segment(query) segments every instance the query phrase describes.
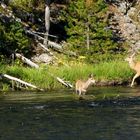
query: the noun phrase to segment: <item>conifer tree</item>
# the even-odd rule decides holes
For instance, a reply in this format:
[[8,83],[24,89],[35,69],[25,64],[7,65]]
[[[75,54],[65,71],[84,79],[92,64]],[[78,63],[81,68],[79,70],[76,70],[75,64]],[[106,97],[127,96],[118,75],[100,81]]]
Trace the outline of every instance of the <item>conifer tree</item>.
[[112,31],[108,29],[107,20],[107,7],[106,3],[102,0],[73,0],[75,1],[71,1],[69,6],[68,7],[66,12],[64,13],[65,17],[67,17],[66,21],[68,24],[66,27],[66,29],[68,37],[67,41],[71,44],[70,47],[71,49],[76,50],[79,55],[85,55],[89,56],[101,54],[103,55],[105,54],[109,54],[116,53],[118,49],[119,50],[117,45],[113,40],[113,38]]

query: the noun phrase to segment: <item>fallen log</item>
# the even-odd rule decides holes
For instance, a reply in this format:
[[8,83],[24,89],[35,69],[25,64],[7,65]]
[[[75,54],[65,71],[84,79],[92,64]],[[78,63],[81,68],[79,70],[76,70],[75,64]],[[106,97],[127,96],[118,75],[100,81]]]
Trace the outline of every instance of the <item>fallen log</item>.
[[33,85],[30,83],[24,81],[15,77],[11,76],[7,74],[1,74],[0,76],[3,77],[4,77],[11,80],[19,83],[29,87],[43,91],[44,90],[37,87],[34,85]]
[[53,54],[49,49],[45,47],[46,46],[41,43],[36,44],[41,47],[42,49],[43,47],[43,51],[44,50],[52,56],[53,56]]
[[[33,32],[36,34],[41,35],[45,36],[44,35],[46,34],[42,32],[32,31]],[[58,38],[58,37],[54,35],[49,34],[47,35],[54,38]]]
[[18,53],[15,53],[15,56],[20,59],[25,63],[32,67],[37,68],[39,68],[39,66],[27,58]]
[[62,50],[62,46],[54,42],[48,40],[48,45],[54,48],[54,49],[61,50]]
[[62,79],[58,77],[55,78],[61,83],[67,87],[73,88],[73,87],[69,82],[65,81]]
[[[62,50],[62,46],[54,42],[48,40],[48,46],[54,47],[53,48],[58,50]],[[30,34],[36,37],[40,40],[43,40],[43,42],[45,38],[37,34],[36,33],[36,32],[30,30],[26,30],[26,33]],[[45,45],[44,44],[44,46],[45,46]]]

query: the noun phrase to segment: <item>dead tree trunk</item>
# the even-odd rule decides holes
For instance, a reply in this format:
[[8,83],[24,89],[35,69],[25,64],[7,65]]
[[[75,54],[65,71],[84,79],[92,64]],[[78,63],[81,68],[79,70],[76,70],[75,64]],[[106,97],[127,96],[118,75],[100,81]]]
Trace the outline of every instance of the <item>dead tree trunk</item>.
[[89,24],[87,22],[87,31],[86,35],[87,39],[87,49],[89,50],[90,41],[89,40]]
[[1,74],[0,76],[3,77],[4,77],[15,82],[17,82],[21,84],[32,88],[37,89],[42,91],[44,89],[41,89],[37,87],[34,85],[33,85],[30,83],[24,81],[15,77],[5,74]]
[[44,40],[44,44],[47,49],[48,43],[48,37],[50,26],[50,11],[49,2],[46,3],[45,12],[45,25],[46,31],[44,39],[45,38]]
[[[62,50],[63,47],[60,45],[54,42],[48,40],[47,42],[48,44],[47,45],[52,47],[53,48],[54,46],[54,49],[61,50]],[[38,35],[37,32],[32,31],[30,30],[26,30],[26,32],[38,38],[38,40],[45,40],[42,36]],[[43,33],[43,35],[44,35],[44,34]],[[45,45],[44,44],[44,46],[45,46]]]
[[39,68],[39,66],[27,58],[18,53],[16,53],[15,56],[20,59],[25,63],[32,67],[37,68]]
[[90,33],[89,24],[89,14],[87,17],[87,30],[86,34],[87,40],[87,48],[89,51],[89,43],[90,45],[89,36],[89,31]]
[[73,87],[69,82],[65,81],[62,79],[58,77],[56,77],[57,80],[65,86],[68,87],[73,88]]

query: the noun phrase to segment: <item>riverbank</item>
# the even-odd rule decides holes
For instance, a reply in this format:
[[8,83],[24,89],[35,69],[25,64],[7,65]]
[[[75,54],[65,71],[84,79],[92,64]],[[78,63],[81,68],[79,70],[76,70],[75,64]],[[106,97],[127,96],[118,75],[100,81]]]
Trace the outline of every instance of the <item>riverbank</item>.
[[[1,64],[1,68],[0,73],[8,74],[12,76],[16,77],[27,82],[31,83],[36,86],[45,90],[46,90],[65,88],[64,85],[63,85],[56,80],[56,77],[60,77],[66,81],[69,81],[74,87],[76,79],[81,79],[85,80],[87,79],[89,74],[93,74],[96,81],[96,84],[93,86],[109,86],[126,85],[130,84],[131,80],[133,76],[133,72],[125,61],[111,61],[109,62],[101,62],[97,64],[87,64],[80,62],[72,62],[66,63],[62,65],[50,65],[40,66],[40,68],[39,69],[35,69],[19,65],[14,65],[10,66],[4,65]],[[11,87],[11,82],[6,79],[1,78],[3,79],[0,80],[1,84],[1,90],[6,91],[4,90],[9,90]]]
[[80,97],[76,94],[75,94],[74,90],[68,89],[64,89],[50,90],[42,92],[29,91],[25,91],[1,92],[0,97],[1,104],[2,103],[7,103],[5,104],[12,103],[38,103],[38,104],[42,103],[49,104],[49,103],[53,105],[53,103],[56,104],[62,104],[62,103],[74,105],[84,104],[87,105],[90,103],[92,106],[96,104],[103,105],[118,105],[121,103],[131,103],[129,104],[136,103],[140,100],[140,95],[139,91],[140,91],[139,87],[134,87],[136,88],[117,86],[118,87],[113,86],[115,87],[91,87],[85,96],[80,96]]

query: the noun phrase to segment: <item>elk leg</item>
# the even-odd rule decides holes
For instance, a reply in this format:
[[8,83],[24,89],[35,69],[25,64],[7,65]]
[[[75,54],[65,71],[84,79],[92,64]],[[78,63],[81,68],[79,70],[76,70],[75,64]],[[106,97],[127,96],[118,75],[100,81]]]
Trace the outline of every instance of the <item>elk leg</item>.
[[80,95],[81,94],[80,90],[76,90],[76,94]]
[[133,78],[133,79],[131,83],[131,88],[134,84],[134,82],[136,78],[140,76],[140,74],[137,73]]
[[79,90],[79,97],[81,94],[81,90]]
[[87,94],[86,93],[86,90],[83,90],[83,95]]

